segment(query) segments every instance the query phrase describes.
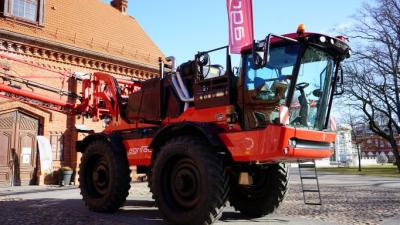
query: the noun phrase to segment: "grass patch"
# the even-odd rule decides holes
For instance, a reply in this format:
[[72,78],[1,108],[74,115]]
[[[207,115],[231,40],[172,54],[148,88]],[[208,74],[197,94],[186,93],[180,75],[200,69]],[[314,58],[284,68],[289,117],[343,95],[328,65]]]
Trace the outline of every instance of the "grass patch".
[[362,167],[362,172],[358,171],[358,167],[336,167],[318,168],[319,173],[320,172],[329,172],[341,174],[358,175],[370,176],[389,177],[393,177],[400,178],[400,174],[399,174],[396,166],[390,165],[373,165],[375,166],[370,166]]

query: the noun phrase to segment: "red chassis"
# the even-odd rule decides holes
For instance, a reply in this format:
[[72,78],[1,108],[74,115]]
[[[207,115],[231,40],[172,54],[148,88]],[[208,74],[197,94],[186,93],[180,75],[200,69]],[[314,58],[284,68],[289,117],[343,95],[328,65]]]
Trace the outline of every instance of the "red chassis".
[[[242,131],[238,125],[228,124],[226,116],[233,106],[224,106],[220,107],[205,109],[198,109],[190,108],[179,117],[174,119],[168,118],[163,121],[164,124],[177,123],[186,121],[214,123],[223,128],[224,132],[219,133],[218,136],[229,151],[234,161],[243,162],[268,163],[287,161],[295,161],[313,158],[313,159],[326,158],[331,156],[333,152],[333,146],[336,136],[335,132],[328,132],[305,130],[289,127],[282,125],[270,125],[266,128],[252,131]],[[127,154],[130,165],[151,166],[152,151],[149,147],[153,139],[151,138],[145,138],[143,139],[127,139],[123,141]],[[115,126],[111,125],[106,128],[104,132],[114,132],[118,130],[129,130],[141,128],[150,126],[147,124],[128,124],[122,121]],[[317,146],[313,145],[301,144],[308,142],[319,142],[327,144]],[[216,115],[225,115],[217,119]]]

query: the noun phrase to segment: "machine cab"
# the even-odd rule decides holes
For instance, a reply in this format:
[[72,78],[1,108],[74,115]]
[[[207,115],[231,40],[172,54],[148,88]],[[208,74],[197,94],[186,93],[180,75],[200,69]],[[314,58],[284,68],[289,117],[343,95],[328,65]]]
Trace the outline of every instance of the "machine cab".
[[321,130],[326,129],[333,95],[337,94],[337,81],[341,80],[340,62],[350,55],[350,47],[340,38],[334,38],[319,34],[304,33],[300,34],[291,34],[283,36],[270,35],[263,41],[254,44],[253,50],[242,53],[242,65],[238,98],[242,109],[242,121],[244,129],[248,130],[266,127],[269,124],[282,124],[312,130]]
[[[335,38],[324,35],[312,33],[296,33],[281,36],[269,34],[265,40],[253,43],[252,48],[242,52],[240,74],[232,72],[228,46],[197,53],[195,59],[182,64],[175,70],[164,74],[164,66],[160,66],[161,78],[156,78],[143,82],[141,89],[130,95],[127,107],[127,116],[130,121],[145,121],[158,124],[166,118],[178,118],[188,109],[197,110],[227,106],[234,106],[234,110],[229,109],[226,122],[232,124],[240,123],[240,127],[245,130],[262,129],[271,124],[289,126],[313,130],[324,130],[327,126],[333,97],[337,92],[339,81],[343,81],[340,71],[340,62],[350,55],[350,48],[342,37]],[[224,53],[220,59],[226,58],[225,65],[215,64],[217,57],[210,58],[209,54],[220,51]],[[217,112],[215,118],[222,118],[225,112]],[[150,98],[154,101],[144,101]]]

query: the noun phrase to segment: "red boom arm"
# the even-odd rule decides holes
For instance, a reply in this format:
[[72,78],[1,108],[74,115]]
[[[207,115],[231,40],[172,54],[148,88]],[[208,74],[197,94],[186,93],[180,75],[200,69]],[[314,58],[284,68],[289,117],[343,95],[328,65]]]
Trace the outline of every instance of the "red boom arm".
[[[131,93],[140,89],[140,82],[119,79],[119,80],[108,74],[96,72],[90,76],[90,79],[82,79],[82,90],[81,95],[52,87],[25,79],[21,76],[15,76],[9,73],[10,67],[2,65],[4,72],[0,72],[0,92],[0,96],[6,98],[26,103],[27,104],[41,107],[57,111],[68,114],[73,114],[82,115],[90,117],[95,121],[108,118],[111,120],[118,119],[120,112],[119,107],[123,100]],[[35,93],[33,88],[41,89],[43,91],[47,91],[75,98],[79,103],[73,103],[69,100],[62,100],[46,96],[46,95]],[[0,57],[30,66],[34,66],[48,71],[48,69],[17,59],[8,56],[0,55]],[[69,78],[74,77],[73,75],[55,71],[50,71]],[[24,84],[32,90],[24,90],[19,86],[13,83],[17,83]]]

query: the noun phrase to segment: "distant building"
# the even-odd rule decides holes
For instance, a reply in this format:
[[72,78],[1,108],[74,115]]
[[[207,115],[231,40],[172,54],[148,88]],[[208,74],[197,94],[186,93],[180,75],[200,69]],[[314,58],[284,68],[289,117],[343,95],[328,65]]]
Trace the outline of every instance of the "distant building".
[[[355,131],[360,144],[362,158],[369,159],[374,159],[380,154],[384,154],[388,157],[389,161],[390,162],[394,160],[394,155],[392,151],[392,148],[389,142],[384,139],[371,131],[368,126],[364,125],[366,126],[359,126],[355,128]],[[398,135],[397,140],[398,145],[400,146],[400,135]]]
[[358,156],[357,149],[354,145],[352,139],[352,129],[350,125],[344,124],[342,124],[338,126],[335,146],[335,151],[333,156],[331,160],[339,163],[346,164],[354,166],[357,165],[358,161]]

